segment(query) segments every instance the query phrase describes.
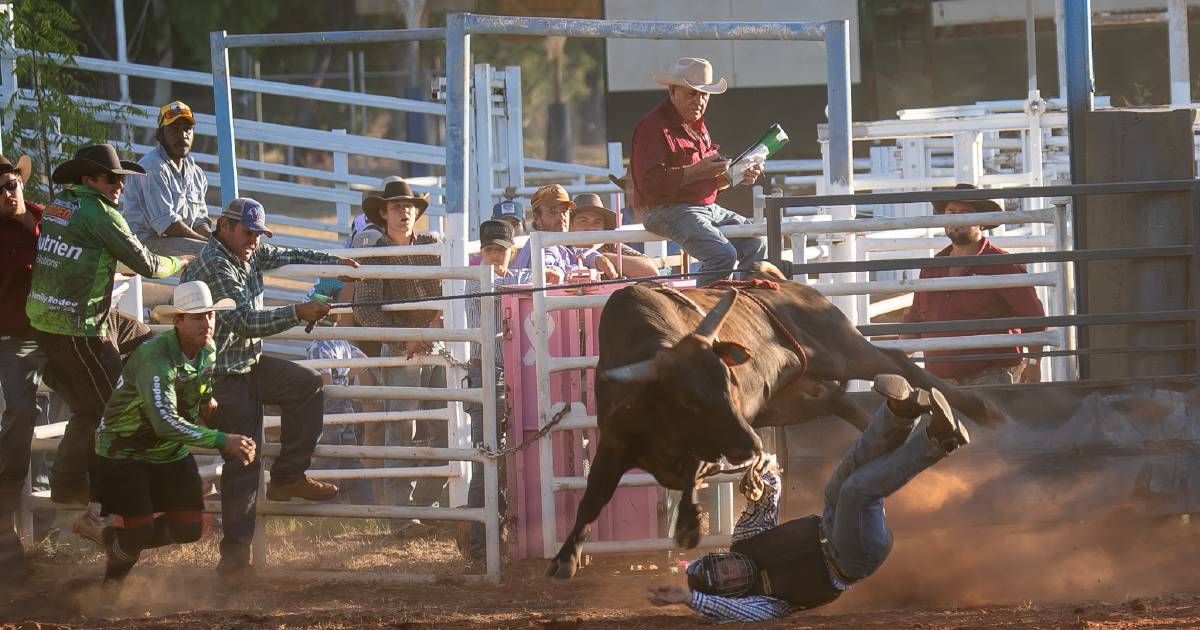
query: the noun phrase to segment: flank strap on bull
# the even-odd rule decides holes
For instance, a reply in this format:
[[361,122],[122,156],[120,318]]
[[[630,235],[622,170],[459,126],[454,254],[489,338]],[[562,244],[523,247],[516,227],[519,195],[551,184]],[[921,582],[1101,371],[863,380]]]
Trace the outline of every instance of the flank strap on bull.
[[755,294],[746,290],[752,288],[774,290],[780,290],[780,283],[766,279],[753,279],[751,280],[724,280],[713,283],[706,288],[727,288],[735,291],[740,295],[750,300],[761,308],[776,331],[789,343],[791,348],[797,355],[801,363],[801,375],[807,372],[808,364],[808,357],[805,349],[787,327],[775,311],[763,300]]

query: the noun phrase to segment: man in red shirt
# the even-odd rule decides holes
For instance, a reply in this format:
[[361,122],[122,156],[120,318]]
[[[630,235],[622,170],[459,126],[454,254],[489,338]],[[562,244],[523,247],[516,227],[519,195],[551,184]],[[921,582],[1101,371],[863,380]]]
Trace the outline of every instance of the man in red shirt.
[[0,580],[10,583],[22,583],[29,571],[22,545],[14,528],[14,516],[29,467],[32,433],[39,411],[35,400],[45,359],[35,343],[25,310],[37,245],[42,206],[23,200],[23,185],[30,173],[30,159],[24,155],[14,164],[0,155],[0,384],[4,397],[4,409],[0,424],[0,565],[7,570],[0,572]]
[[[719,146],[712,141],[703,119],[711,95],[723,93],[727,87],[725,79],[714,82],[711,64],[706,59],[680,58],[674,73],[655,75],[655,81],[668,87],[668,98],[641,119],[634,131],[631,153],[631,176],[637,205],[644,208],[643,225],[649,230],[675,241],[686,253],[700,261],[702,272],[717,272],[749,267],[756,261],[766,258],[766,239],[759,237],[728,239],[717,229],[723,226],[750,223],[747,219],[715,203],[718,192],[732,185],[726,174],[731,162],[718,153]],[[739,184],[752,185],[761,173],[761,164],[746,170]],[[728,273],[703,276],[699,282],[709,283],[730,277]]]
[[[905,322],[926,322],[1045,316],[1044,308],[1032,286],[1009,288],[921,292],[915,293],[913,304],[906,315]],[[1025,362],[1020,356],[1021,347],[1011,346],[999,348],[986,348],[955,351],[926,352],[926,368],[947,381],[961,385],[1012,384],[1020,381]],[[951,244],[935,256],[981,256],[1009,253],[990,244],[980,226],[952,226],[945,229]],[[1021,274],[1026,273],[1026,266],[1018,264],[981,264],[964,267],[923,268],[919,278]],[[1003,209],[992,200],[934,202],[934,214],[958,214],[980,212],[998,212]],[[1043,327],[1026,329],[986,330],[966,332],[934,332],[904,336],[909,338],[999,334],[1043,331]],[[932,358],[988,354],[1005,355],[992,359],[960,360],[936,360]],[[975,189],[971,184],[958,184],[957,189]]]

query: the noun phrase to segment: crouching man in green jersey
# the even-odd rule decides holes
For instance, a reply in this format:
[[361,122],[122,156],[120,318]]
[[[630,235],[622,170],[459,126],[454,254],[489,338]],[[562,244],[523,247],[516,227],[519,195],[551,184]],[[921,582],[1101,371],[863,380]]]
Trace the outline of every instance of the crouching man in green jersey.
[[201,423],[217,408],[212,398],[212,370],[216,351],[212,339],[215,323],[214,311],[234,309],[233,301],[228,298],[214,304],[207,284],[197,281],[179,284],[174,291],[173,305],[156,307],[156,311],[173,317],[174,329],[158,335],[138,348],[127,361],[96,433],[96,461],[91,476],[91,491],[101,505],[102,515],[116,514],[122,517],[122,527],[105,527],[99,535],[107,555],[105,582],[121,582],[133,567],[142,550],[172,544],[195,542],[200,536],[203,505],[201,476],[188,446],[218,449],[244,465],[255,459],[255,442],[249,437],[212,430]]

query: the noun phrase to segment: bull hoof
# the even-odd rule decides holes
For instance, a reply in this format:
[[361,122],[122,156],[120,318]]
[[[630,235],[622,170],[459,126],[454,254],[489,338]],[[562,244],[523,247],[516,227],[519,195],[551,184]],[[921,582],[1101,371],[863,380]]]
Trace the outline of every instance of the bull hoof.
[[545,572],[546,577],[561,579],[570,579],[575,574],[577,567],[577,563],[574,557],[564,560],[555,557],[550,563]]
[[698,526],[684,530],[677,530],[674,538],[678,547],[685,549],[692,549],[698,546],[701,536]]

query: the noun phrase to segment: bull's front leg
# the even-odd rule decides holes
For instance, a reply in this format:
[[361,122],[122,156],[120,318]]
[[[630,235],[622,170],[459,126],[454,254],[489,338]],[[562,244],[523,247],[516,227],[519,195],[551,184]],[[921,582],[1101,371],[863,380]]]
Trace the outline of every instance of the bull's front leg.
[[703,474],[707,471],[718,466],[704,462],[698,462],[698,466],[693,476],[694,482],[682,491],[675,524],[674,540],[679,548],[690,549],[694,548],[699,544],[701,536],[699,516],[696,493]]
[[[613,447],[607,446],[602,436],[587,479],[587,485],[579,506],[573,528],[545,571],[545,576],[566,579],[571,578],[578,569],[582,546],[590,530],[590,524],[596,519],[603,508],[611,499],[623,475],[629,468]],[[553,471],[543,471],[543,474],[553,474]]]

